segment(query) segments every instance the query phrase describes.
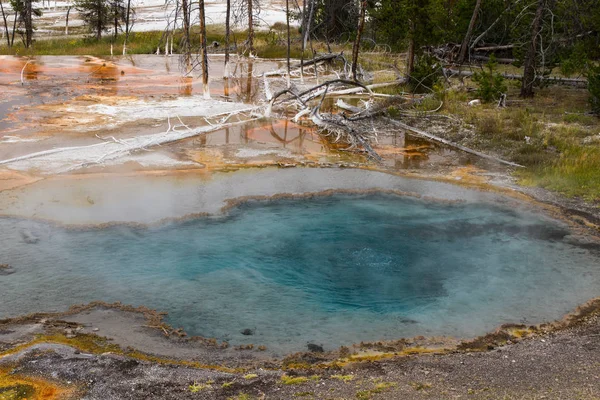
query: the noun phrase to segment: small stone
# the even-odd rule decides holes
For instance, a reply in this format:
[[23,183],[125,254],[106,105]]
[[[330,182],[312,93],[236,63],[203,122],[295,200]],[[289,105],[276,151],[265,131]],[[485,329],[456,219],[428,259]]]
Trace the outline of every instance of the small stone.
[[247,328],[241,331],[242,336],[243,335],[249,336],[254,334],[254,330]]
[[311,352],[315,352],[322,353],[324,352],[324,348],[320,345],[317,345],[312,343],[308,343],[307,346],[308,350]]
[[10,275],[16,272],[15,269],[8,264],[0,264],[0,276],[3,275]]
[[99,328],[95,327],[97,328],[93,328],[92,331],[96,332],[99,331]]

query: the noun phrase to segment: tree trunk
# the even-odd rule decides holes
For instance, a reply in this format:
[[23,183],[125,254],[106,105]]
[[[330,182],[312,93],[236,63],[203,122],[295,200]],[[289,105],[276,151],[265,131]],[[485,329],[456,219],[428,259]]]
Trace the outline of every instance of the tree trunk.
[[114,29],[113,42],[115,42],[117,37],[118,31],[118,26],[119,12],[117,2],[115,1],[113,6],[114,6],[113,12],[114,22]]
[[69,6],[67,12],[66,17],[65,34],[66,35],[68,36],[69,32],[68,30],[69,24],[68,26],[69,21],[69,17],[71,8],[71,6]]
[[14,16],[12,32],[11,37],[11,46],[15,45],[14,44],[14,40],[15,36],[17,19],[18,15],[17,11],[15,11],[15,15]]
[[191,71],[191,64],[190,41],[190,18],[188,0],[182,0],[181,4],[183,16],[183,50],[186,75],[188,75]]
[[524,61],[524,68],[522,84],[520,93],[520,97],[525,98],[530,98],[534,96],[534,92],[533,88],[536,80],[536,59],[538,36],[541,29],[541,23],[546,0],[538,0],[537,8],[534,19],[532,24],[531,37],[525,60]]
[[287,83],[288,89],[291,85],[291,76],[290,78],[291,70],[290,60],[291,52],[291,38],[290,23],[290,19],[289,0],[286,0],[286,13],[287,35]]
[[131,0],[128,0],[127,5],[126,13],[125,28],[125,37],[123,47],[123,55],[125,55],[127,51],[127,47],[130,30],[130,18],[131,4]]
[[8,47],[11,47],[11,45],[8,27],[7,22],[7,18],[3,8],[2,1],[3,0],[0,0],[0,8],[1,10],[4,23],[5,31],[7,42]]
[[253,16],[253,0],[247,0],[248,4],[248,23],[249,25],[248,30],[249,28],[248,35],[248,47],[250,56],[253,56],[254,50],[254,37]]
[[97,0],[96,2],[98,13],[97,23],[96,30],[96,39],[99,40],[101,39],[102,27],[102,21],[104,17],[103,14],[103,7],[102,0]]
[[225,52],[224,71],[223,75],[225,79],[229,79],[229,69],[230,51],[229,46],[230,48],[230,26],[231,4],[231,0],[227,0],[226,9],[225,33]]
[[312,23],[314,15],[315,4],[315,0],[309,0],[310,2],[310,10],[307,24],[306,29],[304,33],[303,44],[303,49],[306,49],[307,43],[308,40],[310,36],[310,32],[312,27]]
[[302,3],[302,14],[301,31],[303,35],[306,29],[307,19],[307,15],[306,13],[307,9],[306,4],[307,0],[303,0]]
[[306,7],[307,0],[303,0],[302,17],[301,34],[302,32],[301,53],[301,68],[300,66],[301,72],[301,82],[304,83],[304,70],[303,66],[304,58],[305,43],[304,38],[306,34],[307,21],[308,19],[306,12],[307,10],[307,5]]
[[464,38],[462,43],[457,61],[460,64],[464,62],[467,52],[469,48],[469,44],[472,34],[481,6],[482,0],[477,0],[468,28],[467,32]]
[[409,37],[409,46],[408,50],[407,61],[406,73],[409,77],[410,76],[414,70],[415,47],[414,30],[414,25],[412,21],[409,21],[410,30]]
[[210,93],[208,83],[209,76],[208,71],[208,60],[207,53],[206,36],[205,13],[205,7],[204,0],[199,0],[199,12],[200,26],[201,52],[202,72],[203,90],[203,94],[205,99],[210,99]]
[[32,17],[33,12],[32,5],[32,0],[25,0],[24,3],[25,8],[24,17],[25,28],[26,38],[25,47],[28,48],[32,45],[33,28],[33,24]]
[[361,0],[361,6],[359,19],[356,39],[353,47],[352,68],[352,76],[353,80],[357,81],[357,73],[358,59],[361,39],[364,28],[365,21],[366,5],[366,0]]

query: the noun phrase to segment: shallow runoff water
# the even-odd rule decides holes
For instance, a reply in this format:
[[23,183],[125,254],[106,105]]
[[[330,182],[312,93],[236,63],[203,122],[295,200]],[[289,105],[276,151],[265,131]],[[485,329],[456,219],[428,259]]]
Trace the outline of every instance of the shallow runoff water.
[[[599,251],[570,244],[564,237],[569,234],[564,225],[534,213],[487,203],[448,203],[393,195],[334,195],[336,196],[246,203],[222,216],[208,217],[145,228],[124,225],[100,229],[68,229],[48,224],[11,218],[0,218],[0,263],[9,263],[17,272],[0,277],[0,319],[36,311],[63,311],[70,305],[98,300],[145,306],[168,312],[167,321],[193,335],[218,338],[234,345],[248,343],[263,344],[275,354],[304,350],[308,342],[324,346],[326,350],[351,343],[424,335],[475,336],[508,322],[536,323],[557,318],[600,292]],[[255,332],[251,337],[240,333],[247,328]]]

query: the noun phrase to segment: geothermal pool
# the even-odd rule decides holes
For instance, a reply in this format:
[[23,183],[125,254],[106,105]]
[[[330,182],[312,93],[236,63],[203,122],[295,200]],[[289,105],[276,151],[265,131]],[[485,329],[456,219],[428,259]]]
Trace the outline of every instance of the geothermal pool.
[[[530,211],[484,202],[452,203],[386,194],[336,195],[323,197],[246,202],[225,214],[143,228],[123,225],[106,228],[64,228],[56,225],[13,218],[0,218],[1,263],[9,263],[17,272],[1,277],[0,319],[36,311],[61,311],[73,304],[99,300],[152,307],[168,313],[167,322],[190,333],[229,341],[233,345],[252,343],[265,345],[275,355],[306,349],[307,342],[323,345],[326,350],[358,342],[422,335],[472,336],[482,334],[506,322],[536,323],[557,318],[583,302],[600,294],[599,250],[571,244],[565,225]],[[247,328],[255,332],[250,337],[240,333]]]

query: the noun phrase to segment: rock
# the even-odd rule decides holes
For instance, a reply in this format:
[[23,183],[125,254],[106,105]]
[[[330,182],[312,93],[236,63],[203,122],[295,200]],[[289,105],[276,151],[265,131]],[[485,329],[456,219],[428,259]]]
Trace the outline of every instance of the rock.
[[97,328],[93,328],[92,331],[97,332],[99,331],[99,328],[95,327]]
[[243,335],[249,336],[254,334],[254,330],[248,328],[241,331],[242,336]]
[[16,272],[15,269],[8,264],[0,264],[0,276],[3,275],[8,275],[12,274]]
[[317,345],[312,343],[308,343],[307,346],[308,350],[311,352],[322,353],[324,352],[324,348],[320,345]]

